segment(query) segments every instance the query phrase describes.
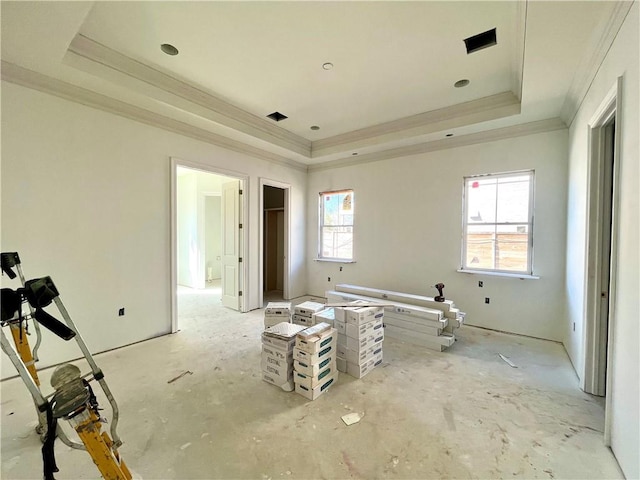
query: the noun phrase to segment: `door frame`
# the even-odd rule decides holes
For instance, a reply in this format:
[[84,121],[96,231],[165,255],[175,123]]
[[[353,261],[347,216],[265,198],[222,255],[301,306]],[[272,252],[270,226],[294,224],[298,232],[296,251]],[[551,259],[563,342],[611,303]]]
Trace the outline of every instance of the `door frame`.
[[264,221],[264,186],[270,186],[282,189],[284,190],[284,254],[283,277],[283,299],[291,299],[290,290],[290,252],[291,246],[290,237],[291,185],[263,177],[259,177],[259,209],[260,213],[259,226],[259,273],[260,278],[258,287],[259,289],[259,305],[262,306],[264,301]]
[[170,157],[170,264],[171,268],[169,290],[171,305],[171,333],[176,333],[178,329],[177,306],[177,170],[178,166],[213,174],[231,177],[240,181],[240,187],[243,192],[241,206],[241,217],[243,225],[241,232],[241,238],[242,244],[241,251],[243,259],[240,282],[239,287],[243,293],[240,304],[240,312],[248,312],[249,284],[248,280],[249,260],[249,224],[248,220],[249,214],[249,176],[239,172],[188,160],[184,160],[176,157]]
[[[585,392],[601,395],[606,391],[605,406],[605,426],[604,437],[606,445],[610,445],[611,411],[612,396],[611,377],[615,330],[616,288],[619,228],[620,134],[622,127],[621,117],[622,107],[622,77],[618,77],[617,82],[611,89],[594,114],[589,124],[589,136],[586,235],[586,264],[584,310],[585,314],[584,343],[584,374],[581,381],[581,387]],[[598,359],[605,344],[601,334],[604,320],[600,314],[601,295],[602,289],[600,256],[605,245],[602,238],[603,216],[599,208],[606,193],[603,188],[604,169],[610,166],[606,158],[605,145],[605,130],[612,120],[615,119],[615,129],[613,143],[614,150],[613,157],[611,204],[611,225],[609,275],[608,323],[606,346],[607,350],[606,365],[601,365]],[[605,385],[602,385],[601,370],[604,366],[607,372]]]

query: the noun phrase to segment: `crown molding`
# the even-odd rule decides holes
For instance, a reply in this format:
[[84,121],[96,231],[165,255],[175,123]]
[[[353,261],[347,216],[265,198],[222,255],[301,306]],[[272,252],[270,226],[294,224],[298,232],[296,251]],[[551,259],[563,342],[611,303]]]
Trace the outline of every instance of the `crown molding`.
[[355,158],[351,156],[328,162],[309,166],[308,171],[313,172],[368,163],[426,153],[441,150],[512,138],[516,137],[567,129],[566,124],[559,118],[551,118],[549,119],[475,133],[407,146],[362,155]]
[[316,157],[348,151],[367,146],[405,139],[412,137],[510,116],[520,113],[520,101],[512,92],[508,91],[494,95],[435,110],[372,126],[320,140],[314,141],[312,145],[312,157]]
[[77,103],[94,108],[171,132],[175,133],[276,164],[306,172],[308,166],[282,156],[243,143],[206,130],[109,97],[45,75],[24,68],[8,62],[2,61],[0,71],[2,80],[46,93]]
[[592,48],[587,49],[587,53],[582,57],[567,93],[561,110],[560,117],[570,127],[599,69],[615,39],[634,2],[632,1],[617,1],[612,9],[608,19],[600,37],[594,42],[592,42]]
[[[134,79],[142,83],[141,87],[146,94],[158,100],[225,126],[299,154],[309,158],[311,150],[311,141],[297,135],[262,118],[248,112],[198,88],[120,53],[78,33],[72,40],[64,60],[79,68],[85,68],[91,71],[107,68],[129,77],[123,81]],[[122,79],[109,75],[111,79],[117,81]],[[148,89],[149,85],[155,89]]]
[[512,90],[517,98],[521,101],[522,97],[522,91],[525,51],[526,45],[526,32],[528,8],[528,0],[516,2],[515,37],[516,41],[512,58]]

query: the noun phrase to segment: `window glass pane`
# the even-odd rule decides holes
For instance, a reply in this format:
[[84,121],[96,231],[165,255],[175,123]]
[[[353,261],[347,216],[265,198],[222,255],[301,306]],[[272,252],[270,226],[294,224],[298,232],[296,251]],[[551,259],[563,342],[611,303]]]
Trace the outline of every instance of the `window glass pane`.
[[528,177],[511,177],[510,181],[506,182],[501,182],[498,184],[497,199],[497,223],[520,223],[528,221],[529,207],[529,191],[530,183]]
[[466,245],[466,263],[465,267],[477,269],[494,269],[495,229],[495,225],[469,225],[467,230]]
[[467,181],[467,221],[469,224],[478,223],[495,222],[496,200],[496,188],[497,184],[495,179],[488,179],[476,180],[472,179]]
[[500,270],[526,272],[528,269],[528,225],[498,226],[496,238],[496,264],[495,268]]
[[323,194],[323,202],[322,206],[323,210],[323,225],[353,225],[353,192],[347,191],[349,192],[339,192]]
[[340,227],[322,227],[322,237],[321,256],[325,258],[348,259],[352,259],[353,245],[353,227],[349,226],[344,226]]

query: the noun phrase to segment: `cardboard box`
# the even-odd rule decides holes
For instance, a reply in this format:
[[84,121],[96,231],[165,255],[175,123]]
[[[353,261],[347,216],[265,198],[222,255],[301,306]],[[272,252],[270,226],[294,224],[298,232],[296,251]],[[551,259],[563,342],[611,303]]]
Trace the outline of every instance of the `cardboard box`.
[[337,356],[336,361],[337,370],[340,372],[346,373],[347,371],[347,363],[346,359],[338,357]]
[[363,364],[367,362],[370,358],[382,352],[383,343],[382,341],[360,351],[352,350],[347,348],[344,357],[348,362],[356,364]]
[[269,315],[274,316],[291,316],[292,310],[291,306],[291,302],[269,302],[265,310],[265,316]]
[[266,329],[265,330],[262,335],[262,343],[268,345],[284,350],[292,349],[295,342],[295,336],[306,327],[285,322],[282,322]]
[[315,387],[311,389],[303,386],[299,384],[295,384],[295,391],[310,400],[314,400],[327,391],[331,385],[335,383],[338,375],[336,371],[335,375],[331,376]]
[[337,345],[343,345],[346,349],[347,341],[347,336],[344,334],[342,334],[338,333],[337,341]]
[[381,317],[375,319],[372,321],[359,325],[348,323],[345,324],[346,328],[346,336],[358,339],[363,337],[374,333],[383,330],[383,318]]
[[294,347],[293,352],[293,359],[301,361],[307,364],[314,364],[318,363],[322,361],[326,358],[330,356],[335,357],[336,345],[334,344],[330,344],[325,347],[317,352],[313,353],[307,352],[296,347]]
[[268,328],[276,325],[283,322],[289,323],[291,320],[289,316],[279,316],[265,315],[264,318],[264,324],[265,328]]
[[362,378],[371,371],[377,366],[381,364],[383,359],[383,353],[381,352],[376,355],[368,359],[365,363],[361,364],[355,364],[347,361],[347,373],[352,376],[356,378]]
[[265,354],[276,358],[281,360],[285,360],[292,359],[293,352],[293,348],[286,350],[274,347],[273,345],[263,344],[262,349],[262,355],[264,356]]
[[314,388],[321,383],[326,378],[334,375],[337,371],[336,362],[331,362],[330,364],[316,375],[314,376],[309,376],[299,372],[294,371],[293,378],[294,383],[299,384],[310,389]]
[[320,362],[319,363],[311,364],[301,361],[294,359],[293,362],[294,371],[309,376],[314,376],[318,374],[325,368],[330,364],[335,363],[336,359],[335,354],[332,354]]
[[312,354],[318,352],[328,346],[335,346],[337,342],[337,331],[333,327],[316,335],[306,338],[299,335],[296,338],[296,342],[295,347],[301,350]]
[[313,317],[309,317],[296,314],[294,314],[292,318],[292,321],[294,324],[303,326],[307,328],[314,325],[315,321]]
[[293,391],[295,389],[295,385],[293,381],[293,376],[283,382],[280,377],[271,375],[271,374],[266,372],[262,372],[262,380],[271,384],[279,387],[283,389],[284,391],[289,392]]
[[328,324],[333,327],[335,320],[335,310],[332,306],[323,310],[319,312],[314,313],[312,316],[314,320],[314,325],[319,323],[324,322]]
[[339,334],[346,335],[346,323],[343,321],[335,319],[334,326]]
[[375,307],[371,306],[369,307],[347,308],[345,314],[345,322],[348,324],[361,325],[378,319],[382,319],[384,315],[384,307]]
[[360,351],[366,349],[375,344],[383,341],[385,335],[384,330],[380,330],[373,333],[364,336],[358,339],[346,336],[347,341],[346,345],[348,349]]
[[334,322],[345,322],[345,311],[343,307],[333,307],[334,309]]
[[269,365],[277,367],[284,369],[291,370],[293,366],[293,360],[292,356],[290,356],[283,358],[276,356],[271,355],[263,351],[262,353],[261,360],[263,365]]
[[303,316],[310,317],[315,313],[325,309],[325,305],[321,303],[306,301],[294,307],[294,314]]
[[284,383],[293,376],[293,370],[292,365],[287,363],[283,366],[279,366],[274,364],[268,363],[264,360],[261,362],[262,372],[266,373],[273,377],[278,377],[280,383]]

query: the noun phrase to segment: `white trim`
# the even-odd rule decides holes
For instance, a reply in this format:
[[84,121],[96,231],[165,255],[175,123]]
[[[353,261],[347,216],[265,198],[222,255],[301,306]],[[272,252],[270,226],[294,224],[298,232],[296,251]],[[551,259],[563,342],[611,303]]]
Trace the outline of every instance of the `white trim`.
[[356,263],[356,261],[354,260],[333,259],[331,259],[333,258],[314,258],[313,261],[322,262],[339,263],[343,263],[347,264]]
[[263,177],[259,177],[259,210],[260,214],[259,227],[259,308],[262,308],[264,301],[264,214],[264,186],[270,186],[279,188],[284,190],[284,248],[285,256],[283,276],[283,299],[290,299],[291,295],[290,290],[291,250],[291,185]]
[[254,157],[269,162],[307,172],[307,165],[282,156],[209,131],[115,99],[51,77],[2,61],[0,71],[2,80],[46,93],[77,103],[171,132]]
[[243,191],[242,200],[242,215],[241,220],[243,224],[242,235],[242,256],[243,260],[242,275],[239,289],[243,292],[240,303],[240,311],[243,313],[248,311],[249,286],[248,276],[249,266],[249,226],[246,220],[249,216],[249,176],[239,172],[174,157],[170,157],[170,262],[170,277],[171,333],[176,333],[178,329],[177,306],[177,167],[180,166],[208,173],[232,177],[239,180]]
[[[72,63],[79,68],[85,68],[102,77],[106,75],[114,81],[127,87],[131,87],[131,79],[141,82],[137,87],[144,89],[146,95],[185,111],[286,149],[309,158],[311,150],[311,141],[278,126],[269,120],[259,117],[225,101],[199,88],[177,79],[170,75],[127,56],[81,34],[77,34],[69,46],[65,60]],[[104,72],[104,68],[126,75],[124,79],[118,76],[114,77],[113,72]],[[87,61],[91,65],[84,65]]]
[[311,156],[315,157],[347,151],[376,144],[408,138],[449,129],[519,114],[521,109],[520,102],[513,92],[509,91],[455,105],[414,115],[315,141],[312,143]]
[[623,77],[620,76],[595,112],[588,125],[589,136],[587,210],[586,215],[585,256],[586,270],[584,290],[584,332],[583,336],[584,370],[581,379],[581,388],[588,393],[602,392],[603,388],[598,379],[598,352],[602,347],[600,332],[600,315],[601,289],[598,257],[602,249],[601,244],[602,220],[599,207],[603,193],[600,185],[603,163],[603,129],[615,115],[616,121],[614,143],[613,170],[612,183],[613,187],[611,207],[612,212],[611,225],[608,314],[607,351],[606,367],[607,371],[605,388],[606,392],[604,442],[608,447],[611,442],[611,430],[612,380],[614,339],[615,327],[616,287],[618,248],[619,219],[620,134],[622,127],[622,93]]
[[308,172],[319,171],[380,161],[465,146],[523,136],[566,129],[568,128],[558,117],[544,120],[522,124],[465,135],[384,150],[354,157],[350,155],[344,158],[308,166]]
[[598,71],[628,14],[634,2],[629,1],[610,2],[612,8],[601,36],[588,47],[577,68],[571,84],[565,97],[561,110],[560,116],[567,125],[571,126],[579,109]]
[[468,269],[461,269],[463,268],[455,270],[459,273],[471,274],[482,275],[503,277],[523,279],[523,280],[528,279],[527,280],[531,279],[535,280],[540,279],[540,276],[528,274],[516,273],[509,273],[497,271],[476,270]]
[[515,33],[515,43],[512,60],[512,90],[517,98],[521,101],[522,97],[522,91],[525,53],[526,47],[526,33],[528,9],[528,1],[517,1],[516,6]]

